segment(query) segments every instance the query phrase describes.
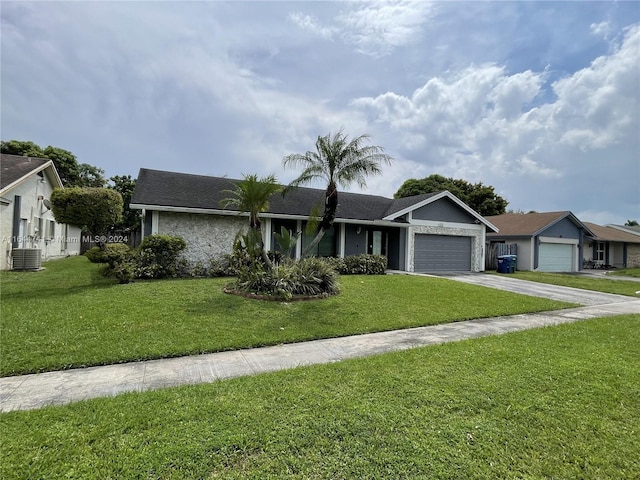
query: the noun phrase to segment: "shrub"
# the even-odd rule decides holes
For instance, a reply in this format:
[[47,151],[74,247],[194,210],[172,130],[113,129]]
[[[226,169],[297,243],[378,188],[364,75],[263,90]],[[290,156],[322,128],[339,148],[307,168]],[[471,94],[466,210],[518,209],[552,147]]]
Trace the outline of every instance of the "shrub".
[[90,262],[95,263],[106,263],[106,261],[104,257],[104,252],[101,248],[96,246],[86,251],[84,255],[88,258]]
[[111,269],[115,269],[117,265],[126,261],[131,263],[133,260],[134,252],[128,245],[121,243],[115,243],[111,244],[107,244],[104,249],[102,257],[104,258],[103,263],[108,263]]
[[387,267],[387,260],[385,256],[379,255],[361,254],[340,258],[331,257],[327,258],[322,258],[322,260],[334,268],[341,275],[384,275]]
[[338,273],[331,264],[320,259],[311,257],[302,259],[295,264],[297,271],[297,279],[298,283],[297,290],[297,294],[306,295],[335,294],[339,293]]
[[238,277],[233,286],[234,290],[268,296],[282,300],[289,300],[296,296],[310,297],[314,296],[331,295],[339,293],[338,274],[330,264],[322,259],[314,258],[306,258],[299,261],[287,261],[277,264],[271,269],[266,269],[259,265],[252,268],[242,268],[238,273]]
[[161,278],[174,277],[186,271],[186,264],[180,260],[180,253],[186,248],[186,244],[183,238],[160,234],[146,236],[140,247],[135,272],[136,278]]
[[209,264],[208,272],[210,277],[215,277],[234,276],[237,274],[237,270],[233,267],[232,260],[232,255],[225,255],[219,258],[214,258],[210,259]]
[[353,274],[376,275],[384,275],[387,267],[387,260],[385,256],[379,255],[362,254],[353,256],[345,257],[343,264],[339,267],[339,272],[346,275]]

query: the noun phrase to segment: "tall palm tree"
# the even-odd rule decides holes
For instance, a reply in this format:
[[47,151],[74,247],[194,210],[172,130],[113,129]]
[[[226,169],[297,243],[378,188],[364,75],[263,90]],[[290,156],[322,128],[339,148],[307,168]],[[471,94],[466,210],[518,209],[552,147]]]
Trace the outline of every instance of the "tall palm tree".
[[220,201],[223,208],[234,207],[241,211],[249,214],[249,227],[254,239],[259,243],[260,250],[263,261],[270,268],[272,268],[272,264],[264,247],[264,241],[262,235],[260,214],[268,210],[269,206],[269,200],[272,195],[281,191],[282,187],[278,184],[274,175],[270,175],[260,178],[254,174],[249,175],[244,175],[243,180],[236,182],[236,190],[225,190],[224,192],[232,195]]
[[318,136],[316,143],[316,152],[310,151],[304,154],[292,154],[283,158],[283,165],[287,167],[302,168],[302,173],[288,185],[283,193],[293,188],[319,180],[324,180],[327,184],[323,216],[319,224],[316,236],[303,253],[303,257],[314,249],[321,240],[324,235],[333,225],[338,204],[338,186],[346,188],[355,182],[361,187],[366,186],[365,176],[382,174],[380,167],[381,162],[388,165],[394,160],[385,153],[382,147],[364,144],[370,139],[369,135],[362,135],[350,141],[346,135],[341,130],[334,135]]

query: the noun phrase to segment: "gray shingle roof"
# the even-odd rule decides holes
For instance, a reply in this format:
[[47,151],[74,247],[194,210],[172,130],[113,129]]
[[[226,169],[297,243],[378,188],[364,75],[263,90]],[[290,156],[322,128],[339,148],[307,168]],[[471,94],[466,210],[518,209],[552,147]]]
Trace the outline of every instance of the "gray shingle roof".
[[0,154],[0,189],[3,189],[33,171],[50,161],[46,159],[6,154]]
[[[230,196],[225,190],[233,190],[239,180],[217,177],[162,171],[142,168],[139,172],[136,188],[132,197],[131,204],[165,207],[175,207],[214,210],[222,210],[220,201]],[[370,221],[377,220],[408,207],[434,195],[429,194],[399,199],[392,199],[380,196],[339,192],[339,203],[336,217],[342,219],[365,220]],[[290,192],[284,197],[279,194],[272,196],[268,213],[277,215],[308,216],[314,204],[322,206],[324,199],[324,189],[299,188]]]

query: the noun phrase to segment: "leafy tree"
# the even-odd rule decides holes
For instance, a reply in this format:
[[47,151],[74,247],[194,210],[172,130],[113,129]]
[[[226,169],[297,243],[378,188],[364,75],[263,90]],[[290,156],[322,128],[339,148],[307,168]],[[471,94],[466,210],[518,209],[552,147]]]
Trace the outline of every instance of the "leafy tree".
[[64,185],[68,187],[79,187],[84,186],[79,183],[80,171],[80,166],[74,154],[67,150],[57,147],[47,146],[43,151],[44,157],[52,160]]
[[136,184],[136,179],[131,177],[129,174],[125,176],[114,176],[109,179],[114,184],[107,187],[107,188],[115,190],[122,196],[123,202],[123,207],[122,220],[116,227],[116,228],[129,231],[135,230],[140,224],[140,216],[138,210],[130,210],[130,203]]
[[435,193],[447,190],[453,194],[482,216],[499,215],[505,213],[508,202],[503,198],[496,194],[493,187],[479,183],[473,184],[461,179],[447,178],[437,174],[434,174],[420,180],[416,179],[410,179],[404,182],[403,184],[395,194],[393,198],[400,198],[429,193]]
[[627,220],[627,223],[626,221],[625,226],[639,226],[639,225],[638,221],[634,220]]
[[64,186],[71,187],[94,187],[98,188],[106,186],[106,180],[104,177],[104,170],[86,163],[80,164],[75,156],[72,152],[58,147],[48,146],[44,149],[33,142],[29,141],[10,140],[0,142],[0,153],[49,159],[52,160],[60,177]]
[[[94,236],[104,236],[116,224],[122,220],[122,197],[117,191],[103,188],[87,188],[73,187],[71,188],[57,188],[52,191],[51,198],[52,212],[57,222],[80,226]],[[99,246],[103,247],[104,242],[99,240]]]
[[85,163],[79,164],[79,174],[74,186],[86,187],[101,188],[105,187],[107,185],[107,181],[104,176],[105,172],[103,169]]
[[366,184],[365,176],[381,174],[380,163],[391,164],[393,159],[385,153],[382,147],[364,144],[371,138],[367,135],[362,135],[351,140],[341,130],[334,135],[318,136],[316,143],[316,152],[310,151],[304,154],[292,154],[283,158],[283,165],[287,167],[302,168],[300,175],[290,183],[285,192],[293,188],[319,180],[324,180],[327,184],[325,195],[324,212],[321,219],[316,236],[303,252],[304,257],[315,248],[325,234],[333,225],[338,204],[338,186],[346,188],[354,182],[363,188]]
[[274,175],[270,175],[260,178],[254,174],[252,175],[245,175],[243,179],[237,183],[235,190],[225,190],[231,196],[222,200],[221,205],[225,208],[232,206],[243,212],[249,213],[249,221],[250,235],[258,243],[264,264],[270,269],[274,267],[264,247],[264,243],[262,235],[260,214],[268,210],[269,206],[269,200],[272,195],[281,191],[282,187],[278,184]]
[[0,142],[0,152],[6,154],[42,158],[46,158],[42,149],[33,142],[29,141],[10,140]]

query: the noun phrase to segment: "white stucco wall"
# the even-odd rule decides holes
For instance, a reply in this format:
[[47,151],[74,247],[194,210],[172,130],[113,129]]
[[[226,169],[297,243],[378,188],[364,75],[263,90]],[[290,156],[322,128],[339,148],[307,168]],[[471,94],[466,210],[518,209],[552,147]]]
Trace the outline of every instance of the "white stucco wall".
[[184,254],[189,262],[205,262],[231,253],[236,235],[240,230],[247,230],[247,217],[187,213],[165,212],[158,212],[158,218],[157,233],[183,237],[187,245]]
[[424,234],[459,236],[471,237],[472,242],[471,247],[471,269],[475,272],[485,271],[485,225],[474,225],[458,224],[442,222],[433,223],[435,224],[416,225],[410,228],[407,236],[408,240],[408,271],[414,272],[415,242],[415,234]]
[[[52,212],[44,206],[43,199],[50,199],[53,186],[46,174],[42,177],[35,174],[2,195],[12,203],[1,206],[0,232],[1,242],[0,249],[0,269],[12,269],[12,258],[13,226],[14,200],[16,195],[21,196],[20,218],[26,220],[26,227],[24,233],[19,239],[22,247],[42,249],[42,261],[80,254],[80,228],[56,223]],[[42,218],[42,231],[39,230],[39,218]],[[53,231],[50,230],[50,221],[53,221]]]

